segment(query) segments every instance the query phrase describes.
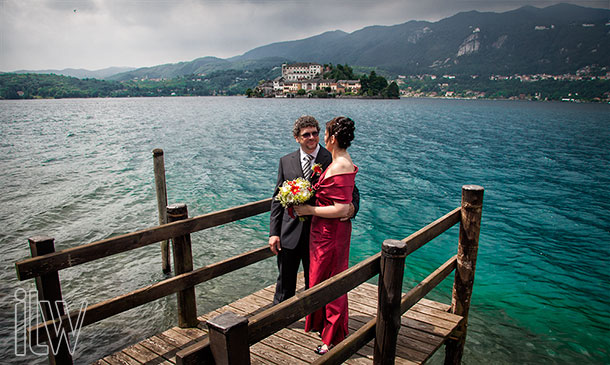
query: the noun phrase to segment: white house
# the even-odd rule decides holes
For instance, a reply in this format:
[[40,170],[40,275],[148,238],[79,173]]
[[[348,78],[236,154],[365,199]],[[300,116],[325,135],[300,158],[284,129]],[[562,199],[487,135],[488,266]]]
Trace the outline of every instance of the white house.
[[282,64],[282,77],[286,80],[291,81],[295,81],[307,79],[312,79],[322,74],[323,66],[319,64],[313,63],[296,63],[292,64]]

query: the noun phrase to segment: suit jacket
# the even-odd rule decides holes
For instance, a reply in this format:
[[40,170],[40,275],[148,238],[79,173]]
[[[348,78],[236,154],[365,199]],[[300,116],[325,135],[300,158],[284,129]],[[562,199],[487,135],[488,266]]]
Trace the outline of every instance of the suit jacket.
[[[280,236],[280,244],[282,248],[294,249],[297,247],[303,229],[309,230],[310,224],[310,219],[303,222],[298,219],[293,219],[281,205],[277,200],[273,199],[271,204],[270,225],[270,236]],[[274,197],[278,194],[279,188],[285,181],[303,177],[303,173],[300,158],[300,150],[295,151],[282,157],[279,164],[277,181],[273,196]],[[319,163],[322,167],[323,172],[329,166],[332,161],[332,154],[320,145],[320,149],[314,163]],[[356,213],[359,207],[359,191],[354,187],[353,203],[355,208]],[[315,174],[312,178],[312,186],[317,182],[319,175]],[[307,203],[313,204],[315,202],[311,201]]]

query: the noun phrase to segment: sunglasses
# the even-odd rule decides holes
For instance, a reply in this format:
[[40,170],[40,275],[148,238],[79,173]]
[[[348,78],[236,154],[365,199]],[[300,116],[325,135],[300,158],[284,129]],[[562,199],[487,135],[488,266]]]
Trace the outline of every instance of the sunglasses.
[[306,138],[306,139],[311,137],[313,136],[314,138],[318,136],[319,134],[319,132],[308,132],[301,135],[302,138]]

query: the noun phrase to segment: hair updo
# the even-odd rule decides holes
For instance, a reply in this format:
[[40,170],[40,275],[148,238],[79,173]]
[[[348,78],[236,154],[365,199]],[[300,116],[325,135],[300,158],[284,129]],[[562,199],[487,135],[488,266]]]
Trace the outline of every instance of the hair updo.
[[328,132],[329,137],[334,135],[338,143],[339,148],[344,149],[348,148],[351,144],[351,142],[354,138],[354,134],[355,128],[354,121],[347,117],[340,116],[334,118],[330,121],[326,123],[326,129]]

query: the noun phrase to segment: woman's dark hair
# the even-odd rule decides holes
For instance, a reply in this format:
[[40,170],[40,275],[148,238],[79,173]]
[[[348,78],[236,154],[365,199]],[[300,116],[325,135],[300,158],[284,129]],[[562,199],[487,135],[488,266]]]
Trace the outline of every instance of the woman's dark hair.
[[326,123],[326,129],[330,138],[333,134],[337,140],[339,148],[345,149],[351,145],[351,142],[354,138],[354,134],[355,128],[354,121],[346,117],[340,116],[334,118],[330,121]]

